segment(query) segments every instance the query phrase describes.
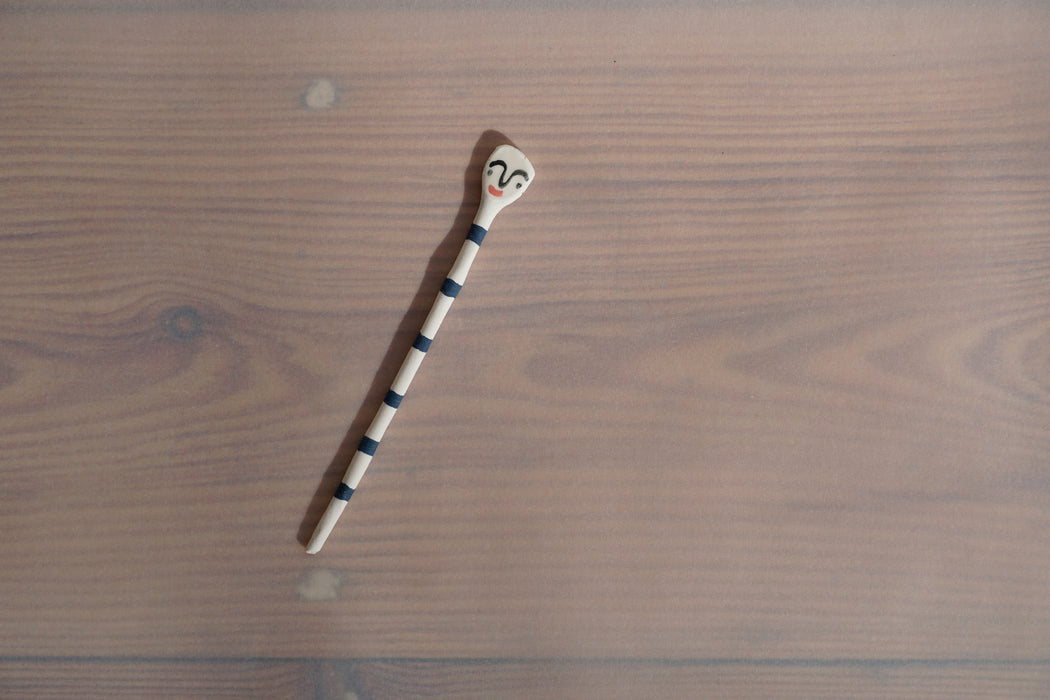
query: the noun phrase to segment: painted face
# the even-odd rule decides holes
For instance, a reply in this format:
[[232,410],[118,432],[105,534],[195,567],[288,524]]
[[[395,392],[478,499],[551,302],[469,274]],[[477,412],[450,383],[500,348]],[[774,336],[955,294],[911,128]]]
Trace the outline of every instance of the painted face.
[[497,199],[501,205],[508,204],[518,198],[532,182],[535,173],[531,164],[521,151],[509,145],[505,145],[496,149],[488,159],[482,178],[482,194]]

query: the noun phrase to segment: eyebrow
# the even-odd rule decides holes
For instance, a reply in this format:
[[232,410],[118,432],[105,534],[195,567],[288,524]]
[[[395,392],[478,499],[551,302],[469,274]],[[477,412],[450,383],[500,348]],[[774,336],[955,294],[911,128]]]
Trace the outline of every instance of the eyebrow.
[[507,183],[516,175],[522,175],[526,182],[529,180],[529,176],[527,172],[521,169],[517,169],[508,175],[506,173],[508,167],[505,161],[497,159],[489,163],[489,168],[500,164],[504,169],[504,176],[500,177],[499,179],[501,186]]

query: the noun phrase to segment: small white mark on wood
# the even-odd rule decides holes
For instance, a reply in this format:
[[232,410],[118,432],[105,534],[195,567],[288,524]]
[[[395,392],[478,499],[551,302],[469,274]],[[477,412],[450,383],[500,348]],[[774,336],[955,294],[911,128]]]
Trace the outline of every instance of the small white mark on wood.
[[339,599],[339,588],[342,583],[342,578],[337,572],[326,569],[311,569],[305,573],[296,588],[301,601],[327,601]]
[[335,85],[331,80],[324,78],[319,78],[312,81],[306,90],[303,96],[303,103],[306,108],[318,110],[330,108],[334,106],[338,97],[338,93]]

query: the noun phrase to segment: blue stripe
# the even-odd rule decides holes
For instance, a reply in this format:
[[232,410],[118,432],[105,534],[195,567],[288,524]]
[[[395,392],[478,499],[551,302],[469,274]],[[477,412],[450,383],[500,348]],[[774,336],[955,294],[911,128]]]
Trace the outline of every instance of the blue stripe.
[[355,490],[344,483],[340,483],[335,491],[334,498],[340,500],[349,501]]
[[433,339],[428,338],[420,333],[417,337],[413,344],[413,347],[423,352],[427,352]]
[[379,444],[379,442],[365,435],[360,442],[357,450],[368,455],[374,455]]
[[397,393],[392,390],[389,390],[384,399],[384,403],[391,408],[397,409],[404,397],[403,395]]
[[469,240],[474,242],[480,246],[487,232],[486,229],[476,224],[472,224],[466,238]]
[[441,293],[449,297],[454,298],[456,297],[462,288],[462,285],[455,282],[450,278],[446,278],[441,288]]

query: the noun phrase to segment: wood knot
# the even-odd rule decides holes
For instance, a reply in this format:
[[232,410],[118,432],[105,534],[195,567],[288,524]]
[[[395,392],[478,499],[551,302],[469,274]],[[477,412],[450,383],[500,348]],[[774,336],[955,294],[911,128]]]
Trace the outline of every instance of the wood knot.
[[302,97],[303,106],[312,110],[330,109],[336,104],[338,97],[338,92],[333,82],[325,78],[319,78],[312,81],[306,90]]
[[312,569],[304,573],[296,588],[300,600],[314,602],[335,600],[339,598],[339,589],[343,582],[342,576],[337,572],[327,569]]
[[199,313],[196,309],[190,306],[177,306],[166,309],[162,314],[161,321],[162,328],[169,336],[179,340],[191,340],[199,336],[203,330],[203,322]]

